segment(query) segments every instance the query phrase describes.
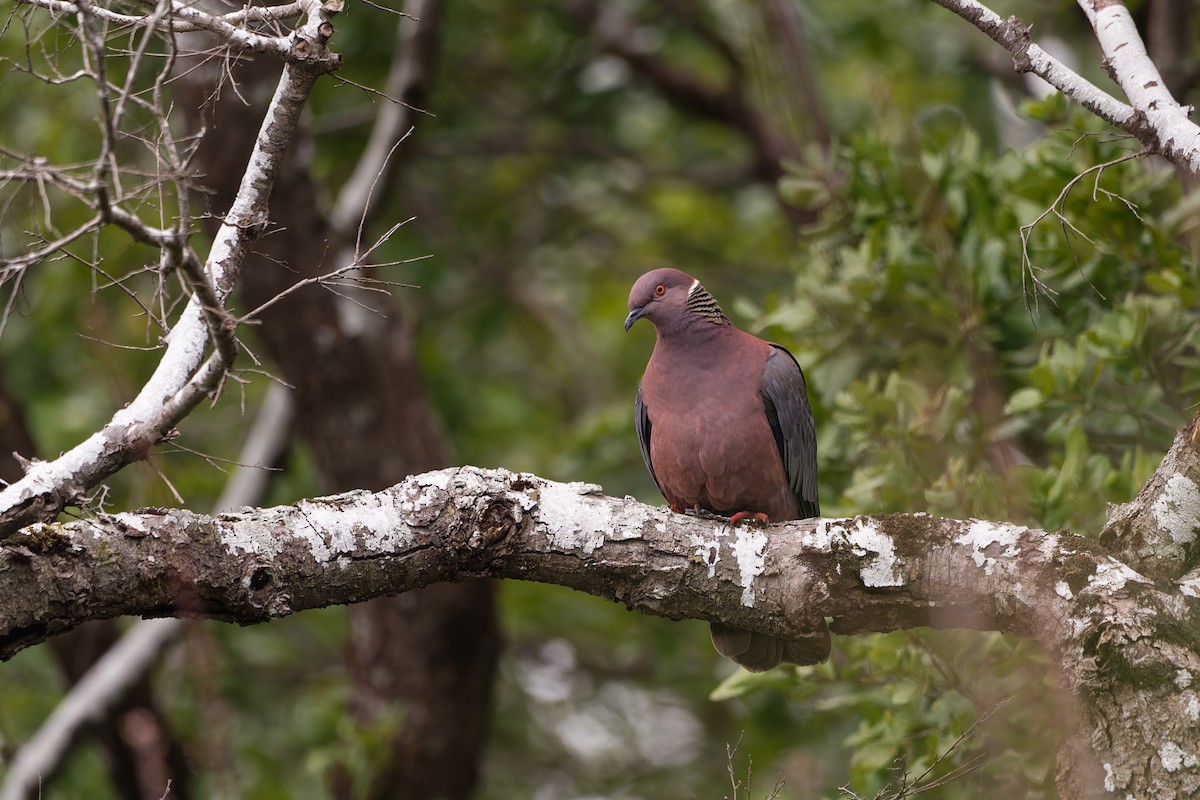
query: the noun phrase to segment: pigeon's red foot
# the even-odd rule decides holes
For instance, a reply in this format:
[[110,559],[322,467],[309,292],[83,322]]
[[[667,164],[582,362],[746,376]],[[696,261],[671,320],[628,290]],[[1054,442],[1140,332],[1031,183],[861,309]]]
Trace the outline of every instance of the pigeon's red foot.
[[764,524],[769,522],[768,514],[761,512],[740,511],[731,516],[729,520],[729,525],[735,525],[745,520],[753,518]]

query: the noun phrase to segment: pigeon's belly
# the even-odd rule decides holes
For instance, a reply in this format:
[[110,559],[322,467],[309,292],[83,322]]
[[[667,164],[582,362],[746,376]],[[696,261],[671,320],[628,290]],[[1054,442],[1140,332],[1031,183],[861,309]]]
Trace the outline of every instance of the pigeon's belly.
[[672,504],[682,510],[701,509],[724,515],[740,512],[764,513],[774,521],[796,518],[797,510],[771,430],[761,407],[744,409],[713,408],[704,402],[688,409],[670,409],[671,413],[656,414],[649,408],[653,433],[651,440],[651,459],[665,495]]

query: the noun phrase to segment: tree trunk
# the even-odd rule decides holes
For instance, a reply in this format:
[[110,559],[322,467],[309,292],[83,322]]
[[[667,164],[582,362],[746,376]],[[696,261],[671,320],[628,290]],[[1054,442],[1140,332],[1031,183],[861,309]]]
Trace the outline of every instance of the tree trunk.
[[[322,288],[311,284],[294,292],[262,313],[259,333],[281,379],[294,387],[297,427],[313,452],[327,491],[386,487],[411,474],[447,464],[447,447],[438,420],[428,403],[415,355],[413,329],[395,304],[364,296],[383,316],[368,316]],[[422,588],[400,598],[380,598],[352,609],[349,661],[356,684],[354,711],[363,724],[372,724],[381,712],[401,702],[405,707],[404,728],[395,744],[394,755],[374,779],[369,796],[466,798],[474,785],[489,716],[491,685],[500,647],[491,583]],[[265,237],[244,273],[243,298],[247,308],[255,308],[302,280],[345,265],[323,261],[347,250],[316,201],[321,193],[303,156],[309,150],[303,143],[291,150],[290,161],[273,197],[269,218],[282,229]],[[233,193],[244,155],[229,144],[244,141],[257,125],[261,109],[242,105],[233,92],[225,91],[209,123],[223,133],[220,142],[206,136],[198,154],[214,214],[219,215]],[[251,63],[237,66],[232,72],[247,97],[261,97],[276,67]],[[200,98],[212,88],[196,85]],[[337,792],[350,794],[342,779]],[[199,108],[201,103],[188,101],[184,107]]]

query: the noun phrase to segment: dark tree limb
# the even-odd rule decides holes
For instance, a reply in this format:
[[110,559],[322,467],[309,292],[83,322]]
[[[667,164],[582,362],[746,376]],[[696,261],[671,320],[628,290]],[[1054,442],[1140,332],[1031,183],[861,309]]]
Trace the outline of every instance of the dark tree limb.
[[835,617],[835,630],[847,634],[922,626],[979,628],[1032,638],[1057,651],[1067,639],[1062,631],[1077,593],[1090,591],[1090,578],[1110,572],[1157,593],[1153,586],[1108,556],[1096,541],[1003,523],[939,519],[921,513],[798,522],[764,529],[738,528],[602,495],[596,485],[555,483],[528,474],[464,467],[423,473],[379,493],[359,491],[273,508],[209,516],[179,509],[147,509],[70,522],[29,526],[0,552],[0,657],[4,658],[88,619],[133,614],[145,616],[185,614],[251,625],[311,608],[357,602],[442,581],[504,576],[560,584],[619,601],[640,612],[675,618],[719,620],[784,636],[805,630],[814,616]]
[[[668,4],[730,65],[730,76],[723,86],[709,82],[677,67],[659,54],[640,47],[632,25],[615,5],[594,0],[578,0],[570,8],[600,47],[625,62],[669,103],[683,112],[722,124],[740,133],[745,140],[753,157],[754,171],[758,179],[775,184],[786,174],[785,164],[799,156],[799,147],[780,131],[752,99],[750,89],[742,79],[744,72],[732,46],[720,39],[718,34],[677,3]],[[782,207],[794,223],[806,221],[807,213],[788,205],[781,200]],[[795,62],[796,53],[794,49],[788,56]],[[817,139],[824,147],[829,142]]]

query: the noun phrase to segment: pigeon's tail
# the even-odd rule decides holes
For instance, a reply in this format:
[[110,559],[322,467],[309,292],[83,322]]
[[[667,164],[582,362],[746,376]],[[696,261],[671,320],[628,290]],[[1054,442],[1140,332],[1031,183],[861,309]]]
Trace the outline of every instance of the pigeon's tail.
[[750,672],[764,672],[786,662],[802,666],[817,664],[828,658],[831,650],[831,640],[827,625],[822,621],[820,627],[802,636],[786,640],[768,635],[735,628],[719,623],[711,623],[710,630],[714,646],[721,655],[732,660]]

